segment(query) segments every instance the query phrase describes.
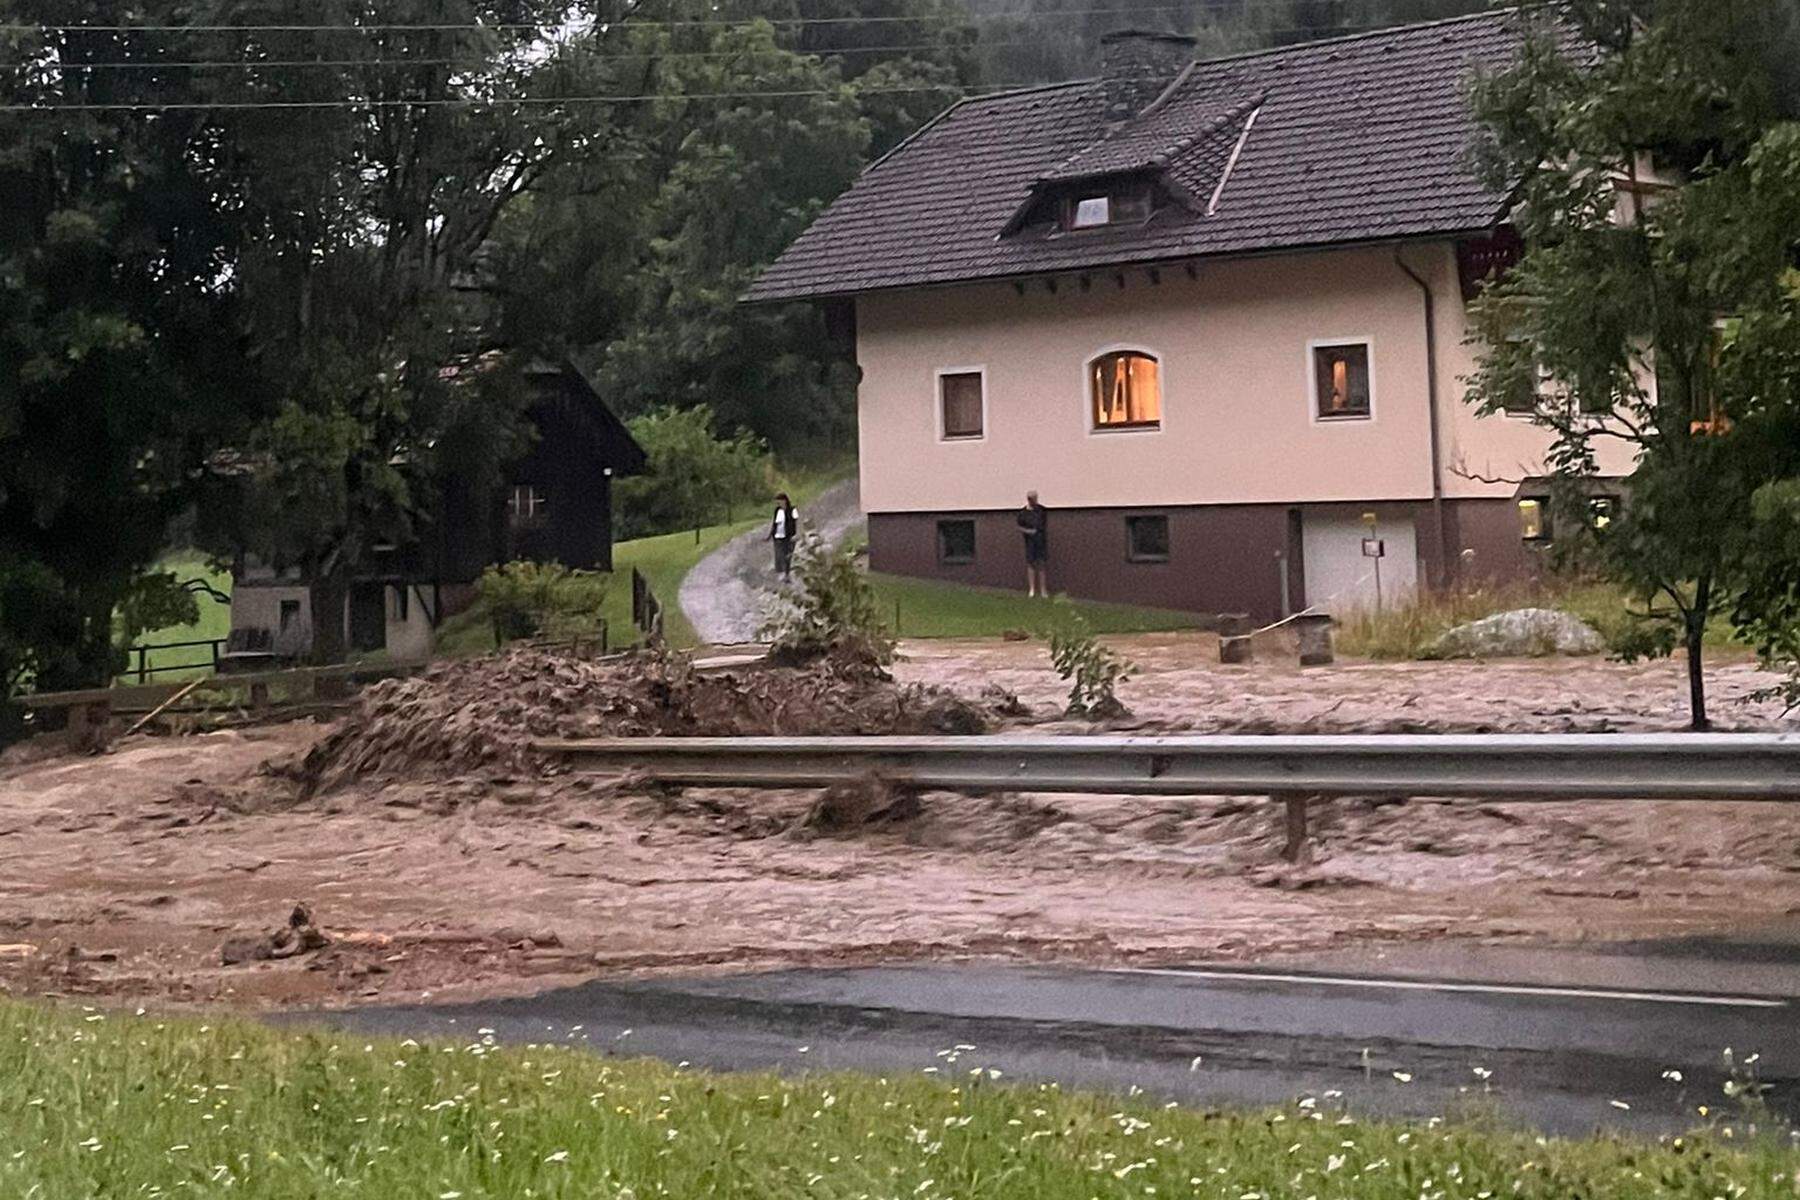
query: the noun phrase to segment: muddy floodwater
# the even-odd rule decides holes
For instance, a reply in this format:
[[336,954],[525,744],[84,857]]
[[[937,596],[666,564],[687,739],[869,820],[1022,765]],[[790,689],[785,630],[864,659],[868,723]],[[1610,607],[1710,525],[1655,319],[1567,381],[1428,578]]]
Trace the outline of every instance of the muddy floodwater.
[[[1793,806],[1741,804],[1456,804],[1375,796],[1321,806],[1313,864],[1283,864],[1280,810],[1260,799],[926,794],[915,804],[865,806],[861,822],[821,824],[818,793],[716,789],[677,792],[582,777],[519,757],[512,729],[539,722],[555,731],[649,721],[666,688],[749,723],[770,696],[789,713],[849,713],[863,731],[984,720],[993,728],[1083,732],[1057,718],[1062,692],[1040,645],[945,642],[907,645],[893,684],[828,692],[775,679],[741,680],[754,702],[664,678],[618,685],[573,673],[506,722],[506,695],[537,667],[472,667],[411,692],[368,693],[354,729],[299,723],[187,737],[132,737],[101,756],[44,756],[27,746],[0,765],[0,987],[12,992],[264,1006],[394,1003],[521,992],[597,976],[964,958],[1090,963],[1244,960],[1286,951],[1447,938],[1584,941],[1724,931],[1800,913],[1800,814]],[[1277,642],[1248,667],[1221,667],[1209,635],[1158,635],[1115,640],[1144,670],[1124,691],[1131,731],[1606,732],[1675,729],[1683,722],[1684,682],[1674,663],[1627,666],[1595,660],[1343,665],[1301,672]],[[1769,678],[1736,661],[1712,669],[1714,711],[1722,728],[1792,729],[1777,706],[1746,702]],[[220,947],[279,928],[303,901],[329,941],[323,950],[225,965]]]

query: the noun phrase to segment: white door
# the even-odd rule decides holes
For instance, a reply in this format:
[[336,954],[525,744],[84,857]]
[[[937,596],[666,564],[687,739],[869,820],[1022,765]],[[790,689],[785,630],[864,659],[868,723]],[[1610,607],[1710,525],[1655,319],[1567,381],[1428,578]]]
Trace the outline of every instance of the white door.
[[[1411,519],[1382,520],[1372,531],[1356,514],[1338,510],[1328,513],[1302,510],[1303,565],[1307,606],[1336,615],[1358,609],[1374,609],[1378,602],[1386,607],[1409,599],[1417,587],[1417,555],[1415,530]],[[1373,537],[1379,539],[1386,551],[1380,559],[1365,556],[1364,540]]]

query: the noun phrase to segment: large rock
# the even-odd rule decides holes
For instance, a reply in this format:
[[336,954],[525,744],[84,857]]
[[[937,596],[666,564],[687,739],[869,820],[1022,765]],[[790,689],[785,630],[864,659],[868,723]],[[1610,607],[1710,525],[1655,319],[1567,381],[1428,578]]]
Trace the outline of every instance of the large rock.
[[1605,641],[1593,628],[1574,616],[1557,610],[1531,608],[1502,613],[1452,629],[1441,637],[1430,649],[1433,658],[1474,658],[1600,654],[1606,649]]

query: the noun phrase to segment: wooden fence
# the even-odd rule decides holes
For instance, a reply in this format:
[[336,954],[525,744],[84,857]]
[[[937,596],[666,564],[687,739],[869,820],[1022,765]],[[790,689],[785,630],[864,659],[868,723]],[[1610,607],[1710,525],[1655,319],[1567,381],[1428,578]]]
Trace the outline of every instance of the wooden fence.
[[660,637],[663,629],[663,609],[645,577],[634,566],[631,573],[632,595],[632,622],[639,630],[652,637]]

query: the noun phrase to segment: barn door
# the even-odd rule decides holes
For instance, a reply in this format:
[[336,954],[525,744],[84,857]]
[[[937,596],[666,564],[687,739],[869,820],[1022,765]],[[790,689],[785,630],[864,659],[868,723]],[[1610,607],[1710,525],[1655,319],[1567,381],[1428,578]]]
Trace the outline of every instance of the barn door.
[[386,649],[386,585],[379,582],[357,582],[352,585],[350,597],[350,643],[353,651],[365,653]]

